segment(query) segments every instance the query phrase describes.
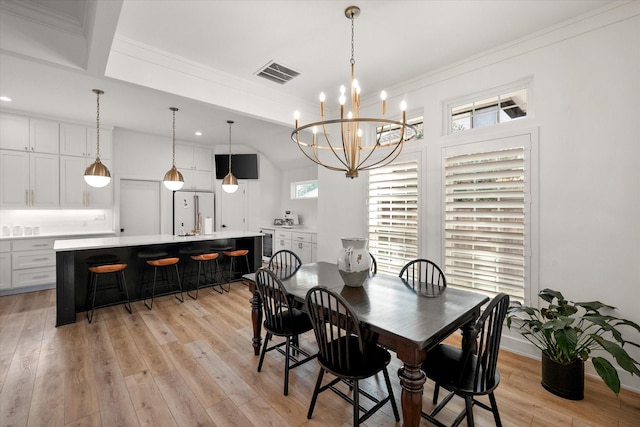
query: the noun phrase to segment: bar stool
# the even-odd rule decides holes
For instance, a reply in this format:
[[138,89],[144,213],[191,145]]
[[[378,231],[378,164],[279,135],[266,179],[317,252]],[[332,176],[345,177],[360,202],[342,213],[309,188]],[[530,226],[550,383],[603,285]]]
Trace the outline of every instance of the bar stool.
[[[164,280],[167,286],[169,286],[169,280],[167,272],[167,267],[174,266],[175,270],[175,275],[178,285],[180,295],[178,298],[178,290],[174,291],[175,296],[180,302],[184,302],[182,286],[180,280],[180,276],[177,264],[179,263],[180,259],[176,257],[168,257],[170,258],[150,259],[145,262],[150,266],[154,268],[154,275],[152,288],[150,293],[151,297],[151,303],[147,304],[147,296],[149,293],[149,282],[146,283],[144,294],[144,305],[150,310],[152,309],[156,285],[158,269],[161,268],[162,275],[164,276]],[[163,294],[172,293],[170,291]]]
[[[198,247],[190,246],[183,246],[178,249],[178,254],[180,258],[180,263],[182,266],[182,271],[181,282],[187,290],[189,282],[193,277],[195,273],[195,266],[192,261],[191,257],[195,255],[200,255],[206,252],[206,249]],[[200,278],[196,275],[195,279],[196,283]]]
[[[90,278],[90,284],[87,296],[87,309],[86,314],[88,322],[91,323],[93,318],[95,308],[104,307],[117,304],[124,302],[125,307],[130,314],[132,312],[125,278],[124,271],[127,266],[124,262],[117,264],[106,264],[89,266]],[[95,303],[96,296],[98,289],[98,279],[100,275],[108,274],[113,273],[116,275],[119,291],[124,298],[122,300],[96,306]]]
[[[213,289],[222,294],[225,290],[222,284],[215,281],[216,275],[220,271],[218,262],[219,254],[217,253],[203,253],[205,254],[193,255],[190,258],[192,262],[196,262],[198,266],[197,279],[194,286],[196,291],[195,296],[190,294],[190,289],[188,288],[187,293],[192,299],[197,299],[198,291],[201,287],[211,286]],[[208,265],[211,279],[211,283],[207,283],[207,267]],[[204,283],[200,286],[200,280],[201,274],[204,279]],[[215,289],[216,284],[220,286],[220,290]],[[215,264],[215,267],[212,265]]]
[[[229,258],[229,274],[227,282],[230,291],[230,284],[233,280],[233,276],[235,275],[234,266],[236,264],[236,260],[241,257],[244,257],[246,264],[247,269],[247,273],[249,273],[250,269],[248,257],[249,250],[245,249],[235,249],[237,250],[224,251],[223,253],[225,257]],[[239,272],[242,273],[242,271]]]
[[145,282],[145,275],[149,269],[149,266],[146,261],[164,258],[169,256],[168,252],[160,250],[149,249],[138,252],[137,256],[139,261],[140,270],[141,272],[139,276],[138,289],[141,289]]

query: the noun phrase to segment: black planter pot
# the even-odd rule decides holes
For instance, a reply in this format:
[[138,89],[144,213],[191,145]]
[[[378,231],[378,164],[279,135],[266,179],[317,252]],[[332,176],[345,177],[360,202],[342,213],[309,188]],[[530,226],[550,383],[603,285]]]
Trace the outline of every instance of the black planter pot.
[[548,357],[542,352],[542,379],[541,383],[544,388],[550,392],[560,397],[572,400],[582,400],[584,397],[584,364],[582,360],[577,363],[566,365],[555,362]]

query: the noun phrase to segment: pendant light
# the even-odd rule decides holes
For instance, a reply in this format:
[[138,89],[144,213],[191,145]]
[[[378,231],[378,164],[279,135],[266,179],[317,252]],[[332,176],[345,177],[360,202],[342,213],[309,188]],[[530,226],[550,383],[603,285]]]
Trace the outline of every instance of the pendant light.
[[234,122],[230,120],[226,121],[229,125],[229,165],[228,174],[224,178],[222,182],[222,188],[225,192],[230,193],[234,193],[238,188],[238,181],[232,173],[232,166],[231,143],[231,126]]
[[104,187],[110,183],[111,179],[110,173],[107,167],[101,163],[100,156],[100,95],[105,93],[101,90],[97,89],[91,91],[97,95],[97,111],[96,126],[97,130],[96,139],[97,143],[96,158],[94,162],[85,169],[84,176],[85,182],[90,186],[99,188]]
[[163,182],[166,188],[172,191],[176,191],[181,189],[184,184],[184,180],[182,175],[177,169],[175,165],[175,113],[179,109],[175,107],[170,107],[170,109],[173,113],[173,123],[172,146],[173,158],[172,162],[172,166],[170,170],[164,175]]

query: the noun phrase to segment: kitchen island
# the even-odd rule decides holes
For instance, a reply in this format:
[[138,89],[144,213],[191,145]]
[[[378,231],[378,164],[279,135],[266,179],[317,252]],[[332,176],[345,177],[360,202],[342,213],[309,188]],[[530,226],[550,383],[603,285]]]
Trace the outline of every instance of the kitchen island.
[[129,296],[132,301],[143,298],[139,283],[143,265],[137,256],[138,252],[145,250],[164,251],[176,257],[181,247],[190,246],[201,247],[208,250],[212,245],[234,249],[248,249],[250,267],[253,271],[261,265],[262,247],[262,234],[255,232],[222,231],[207,235],[184,236],[156,235],[57,240],[53,243],[56,257],[56,327],[76,322],[76,313],[86,310],[88,271],[87,258],[107,254],[117,256],[120,262],[128,264],[125,274]]

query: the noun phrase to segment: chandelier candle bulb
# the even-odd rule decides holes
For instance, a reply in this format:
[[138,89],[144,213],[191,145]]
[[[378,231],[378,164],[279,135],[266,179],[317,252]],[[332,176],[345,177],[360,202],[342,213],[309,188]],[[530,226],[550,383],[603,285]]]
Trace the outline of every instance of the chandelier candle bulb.
[[384,118],[386,111],[386,99],[387,95],[385,91],[383,90],[380,95],[380,96],[382,103],[382,115]]

